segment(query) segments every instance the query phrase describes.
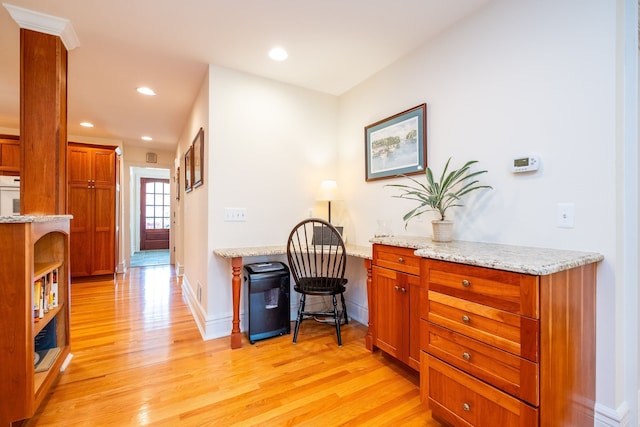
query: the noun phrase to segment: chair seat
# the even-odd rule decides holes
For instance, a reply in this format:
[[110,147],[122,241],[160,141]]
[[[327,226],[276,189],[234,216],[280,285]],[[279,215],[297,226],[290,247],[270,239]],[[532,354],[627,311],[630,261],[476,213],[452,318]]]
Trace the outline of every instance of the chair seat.
[[294,286],[295,292],[304,293],[312,295],[335,295],[343,293],[346,289],[345,285],[347,284],[348,280],[344,278],[311,277],[309,278],[299,278],[298,283]]

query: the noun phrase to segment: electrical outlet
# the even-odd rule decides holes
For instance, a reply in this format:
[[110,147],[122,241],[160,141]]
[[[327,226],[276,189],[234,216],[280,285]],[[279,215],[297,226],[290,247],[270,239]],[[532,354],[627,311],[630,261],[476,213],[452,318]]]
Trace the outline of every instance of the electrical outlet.
[[558,203],[557,208],[557,227],[562,228],[574,228],[574,203]]
[[224,221],[231,222],[243,222],[247,220],[247,208],[224,208]]

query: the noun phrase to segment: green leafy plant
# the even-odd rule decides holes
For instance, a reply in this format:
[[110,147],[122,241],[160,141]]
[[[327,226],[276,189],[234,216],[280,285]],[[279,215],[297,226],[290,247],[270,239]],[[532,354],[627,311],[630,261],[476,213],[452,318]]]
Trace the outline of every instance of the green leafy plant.
[[450,208],[458,206],[463,206],[460,202],[461,198],[473,191],[481,189],[493,189],[489,185],[479,185],[478,176],[488,172],[485,170],[471,171],[471,166],[478,162],[474,160],[466,163],[459,169],[448,172],[449,164],[452,158],[449,158],[440,177],[439,181],[435,181],[431,168],[426,168],[426,184],[405,175],[400,175],[411,180],[416,185],[396,184],[390,184],[386,186],[395,187],[401,189],[402,193],[393,197],[418,201],[419,205],[405,214],[403,218],[406,227],[411,219],[430,211],[438,211],[441,220],[445,220],[446,211]]

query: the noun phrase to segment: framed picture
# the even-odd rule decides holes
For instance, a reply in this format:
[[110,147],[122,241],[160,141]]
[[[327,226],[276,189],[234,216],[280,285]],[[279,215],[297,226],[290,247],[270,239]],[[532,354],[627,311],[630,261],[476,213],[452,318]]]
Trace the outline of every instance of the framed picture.
[[180,166],[178,166],[176,170],[175,180],[176,186],[176,195],[175,197],[179,202],[180,198],[181,187],[180,184],[180,172],[181,174]]
[[423,173],[427,165],[426,110],[426,103],[415,107],[367,126],[364,128],[365,138],[365,151],[366,159],[365,163],[366,181],[371,181],[394,177],[398,175],[411,175]]
[[203,128],[200,128],[192,144],[193,158],[193,188],[196,188],[203,184],[204,164],[204,133]]
[[189,192],[193,189],[192,182],[193,172],[192,174],[193,168],[193,162],[192,157],[193,151],[191,147],[185,152],[184,158],[184,162],[185,184],[185,192]]

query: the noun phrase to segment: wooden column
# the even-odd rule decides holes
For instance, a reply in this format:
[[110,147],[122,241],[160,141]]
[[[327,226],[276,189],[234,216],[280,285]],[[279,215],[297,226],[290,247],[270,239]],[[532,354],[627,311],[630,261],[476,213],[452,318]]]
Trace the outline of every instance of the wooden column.
[[21,214],[66,214],[66,189],[67,111],[67,50],[60,37],[21,28],[21,107],[20,128],[21,150],[21,192]]

